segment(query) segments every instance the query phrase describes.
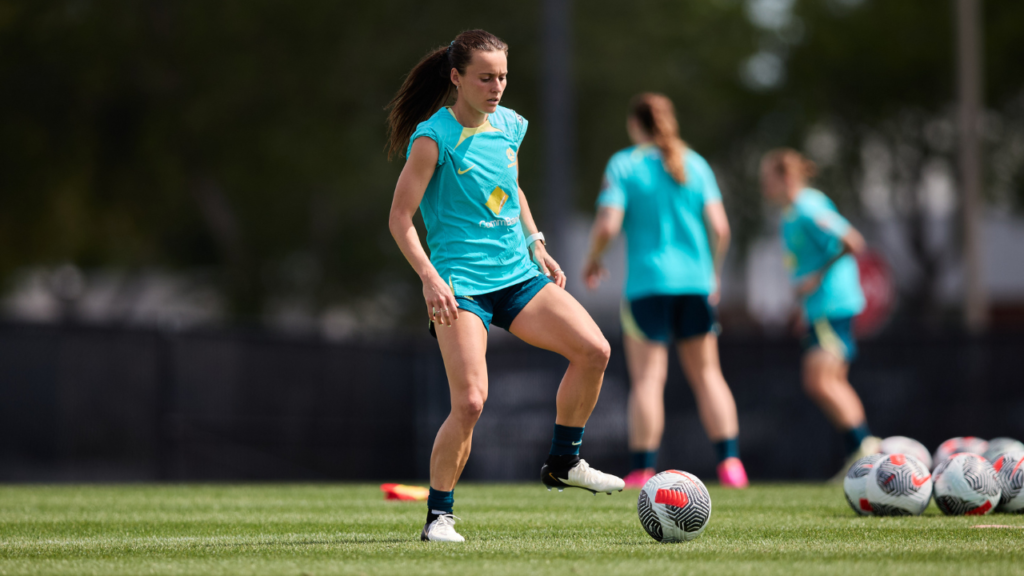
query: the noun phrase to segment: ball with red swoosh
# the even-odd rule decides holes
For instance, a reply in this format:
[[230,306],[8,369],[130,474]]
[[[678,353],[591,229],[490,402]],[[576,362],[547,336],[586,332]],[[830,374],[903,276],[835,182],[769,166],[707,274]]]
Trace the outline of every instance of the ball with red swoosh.
[[866,494],[874,515],[879,516],[887,516],[920,515],[929,504],[933,487],[932,477],[927,467],[916,457],[903,454],[889,454],[883,456],[873,467],[867,477]]

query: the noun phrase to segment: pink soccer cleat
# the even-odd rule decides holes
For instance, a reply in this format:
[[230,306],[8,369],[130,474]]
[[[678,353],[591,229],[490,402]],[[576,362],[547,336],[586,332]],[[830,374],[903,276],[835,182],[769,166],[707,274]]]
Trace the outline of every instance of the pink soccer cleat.
[[626,489],[638,489],[643,487],[651,477],[652,478],[656,473],[653,468],[647,468],[645,469],[639,469],[631,471],[624,479]]
[[745,469],[739,458],[734,457],[730,457],[720,463],[717,467],[717,471],[720,482],[723,487],[741,489],[746,488],[749,484]]

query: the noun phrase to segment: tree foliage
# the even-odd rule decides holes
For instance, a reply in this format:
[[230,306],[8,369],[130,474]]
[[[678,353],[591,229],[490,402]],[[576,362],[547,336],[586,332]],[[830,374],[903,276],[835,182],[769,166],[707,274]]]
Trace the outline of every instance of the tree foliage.
[[[532,198],[543,194],[540,177],[544,154],[540,132],[540,2],[501,4],[399,0],[381,3],[310,0],[300,3],[249,1],[0,0],[0,279],[27,265],[70,261],[85,267],[208,269],[214,271],[238,318],[256,318],[270,297],[299,295],[317,306],[378,290],[384,283],[409,280],[405,263],[388,235],[385,218],[401,162],[387,163],[384,153],[384,106],[419,56],[466,28],[485,27],[510,43],[510,72],[506,104],[534,121],[522,153],[522,184]],[[861,143],[868,135],[892,133],[894,146],[950,112],[953,96],[952,6],[931,0],[801,0],[791,7],[793,18],[784,28],[766,28],[750,15],[757,1],[724,0],[623,2],[599,0],[576,3],[574,29],[578,159],[576,206],[589,211],[606,158],[627,143],[623,123],[627,98],[642,90],[662,91],[677,101],[683,136],[717,168],[726,188],[728,208],[742,239],[754,237],[763,219],[751,162],[769,145],[803,145],[815,127],[827,126],[841,136],[841,154],[822,176],[828,190],[854,209]],[[1016,25],[1024,16],[1022,4],[1013,0],[986,1],[986,95],[993,110],[1020,108],[1024,46]],[[751,87],[741,73],[746,61],[764,51],[784,64],[784,80],[772,87]]]

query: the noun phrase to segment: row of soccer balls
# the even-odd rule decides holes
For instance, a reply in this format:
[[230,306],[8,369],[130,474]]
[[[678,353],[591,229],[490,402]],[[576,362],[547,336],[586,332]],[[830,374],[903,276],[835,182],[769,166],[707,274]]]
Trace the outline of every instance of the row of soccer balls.
[[885,439],[881,442],[880,450],[881,454],[896,454],[900,453],[913,456],[919,460],[930,470],[934,470],[945,460],[957,453],[971,453],[981,455],[991,463],[1000,455],[1011,452],[1024,451],[1024,443],[1012,438],[1002,437],[993,439],[989,441],[975,437],[958,437],[952,438],[940,444],[933,456],[924,445],[916,440],[903,436],[893,436]]
[[848,502],[855,512],[862,515],[888,516],[919,515],[926,509],[933,495],[940,510],[947,515],[984,515],[996,510],[1013,513],[1024,513],[1024,446],[1009,445],[1010,450],[999,454],[989,454],[991,462],[982,454],[971,452],[950,450],[978,440],[973,438],[957,438],[943,443],[949,454],[937,453],[935,458],[928,458],[936,465],[930,474],[927,465],[918,456],[902,453],[876,454],[860,459],[852,465],[844,479],[844,491]]

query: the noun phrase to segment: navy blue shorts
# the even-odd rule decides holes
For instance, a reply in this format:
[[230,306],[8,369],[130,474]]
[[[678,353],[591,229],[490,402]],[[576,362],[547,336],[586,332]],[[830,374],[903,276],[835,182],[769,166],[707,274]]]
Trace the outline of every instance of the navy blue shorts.
[[815,348],[820,348],[833,354],[847,363],[851,363],[856,358],[857,352],[856,342],[853,335],[853,317],[843,318],[822,318],[810,323],[806,334],[802,339],[802,347],[805,352]]
[[[493,292],[480,295],[466,296],[455,296],[460,313],[469,312],[479,317],[488,331],[491,324],[495,325],[508,330],[512,322],[522,310],[544,286],[553,282],[546,276],[541,274],[533,278]],[[436,338],[436,333],[433,321],[429,321],[429,333]]]
[[643,340],[669,343],[713,332],[717,334],[719,329],[714,308],[709,304],[707,295],[688,294],[686,295],[656,295],[623,302],[621,310],[621,320],[624,332],[628,335]]

